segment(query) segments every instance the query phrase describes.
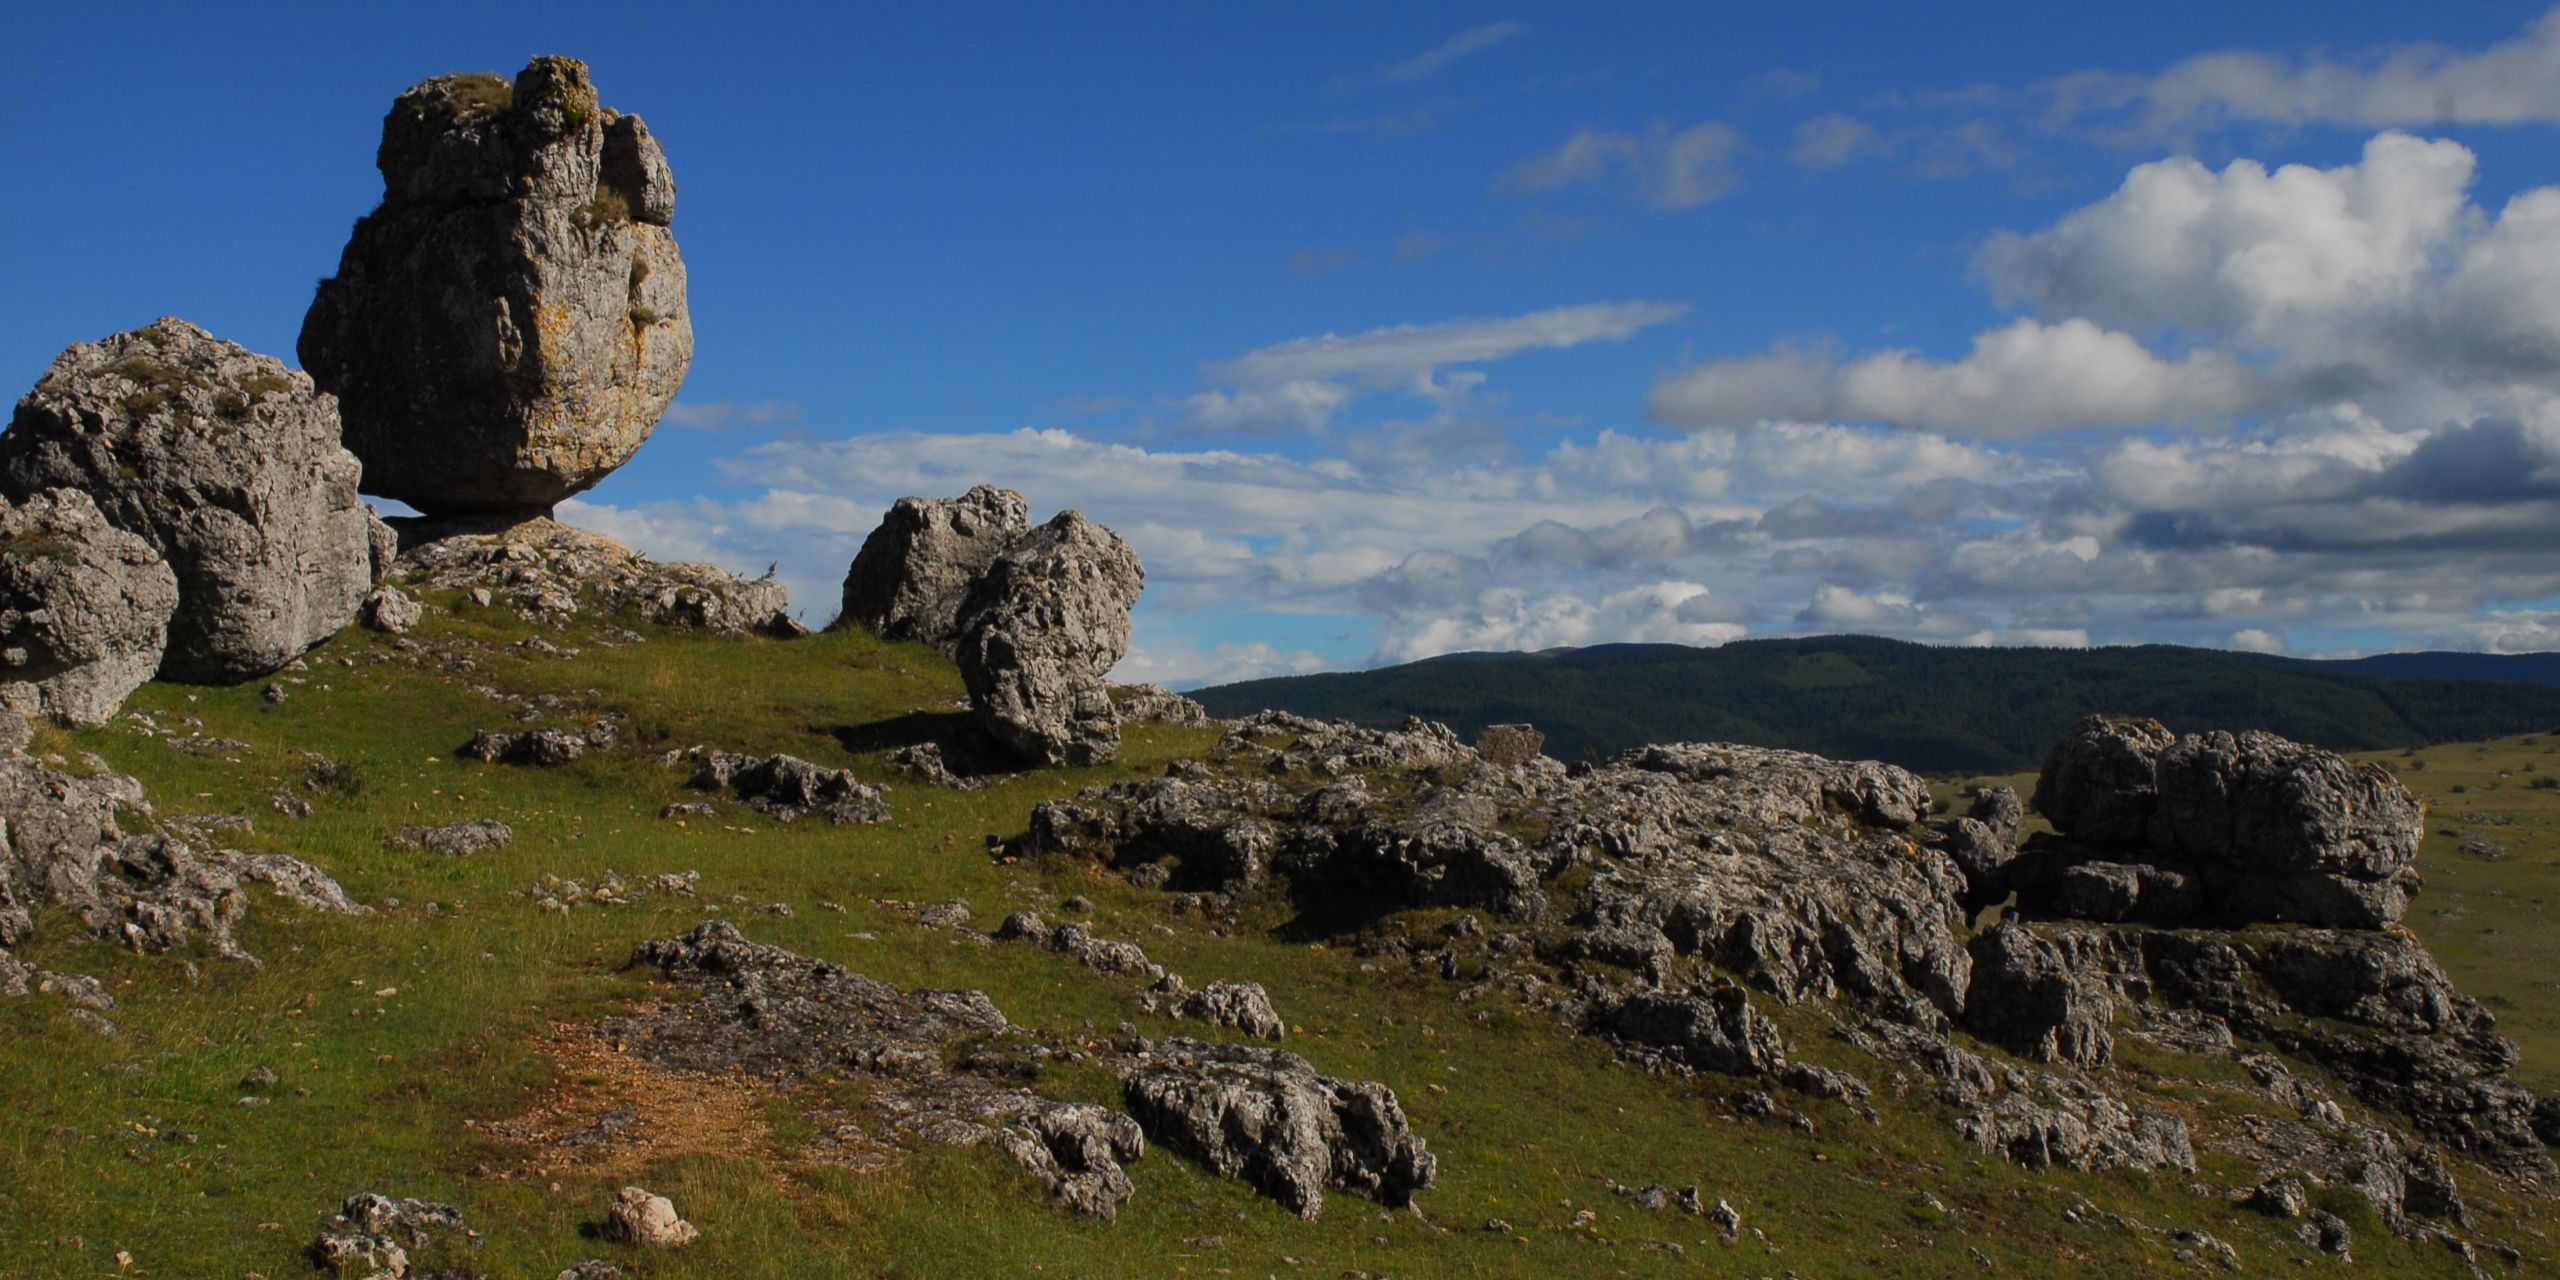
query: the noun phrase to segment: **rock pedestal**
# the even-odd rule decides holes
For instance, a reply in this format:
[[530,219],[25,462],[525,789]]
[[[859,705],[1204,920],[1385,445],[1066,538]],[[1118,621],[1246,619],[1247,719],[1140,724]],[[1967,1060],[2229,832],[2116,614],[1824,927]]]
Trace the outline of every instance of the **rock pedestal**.
[[683,379],[693,352],[682,262],[669,229],[676,191],[662,151],[641,120],[600,105],[583,62],[542,56],[510,82],[494,75],[445,75],[402,93],[386,118],[378,162],[386,183],[383,204],[357,224],[335,276],[323,281],[305,321],[297,351],[321,387],[340,397],[347,446],[363,461],[365,491],[398,499],[432,516],[490,511],[545,515],[557,501],[592,486],[641,447]]

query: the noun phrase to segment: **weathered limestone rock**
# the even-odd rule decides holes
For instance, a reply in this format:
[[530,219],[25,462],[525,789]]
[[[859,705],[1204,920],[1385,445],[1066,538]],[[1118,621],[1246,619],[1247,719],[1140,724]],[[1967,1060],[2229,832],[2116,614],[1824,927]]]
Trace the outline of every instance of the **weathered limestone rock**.
[[1639,991],[1594,1010],[1593,1027],[1628,1047],[1657,1054],[1690,1069],[1744,1076],[1772,1075],[1787,1065],[1782,1040],[1774,1025],[1753,1010],[1746,992],[1737,985],[1727,983],[1681,992],[1665,990]]
[[1321,1215],[1327,1186],[1351,1191],[1399,1208],[1434,1180],[1437,1162],[1410,1127],[1394,1094],[1382,1084],[1323,1077],[1302,1057],[1274,1048],[1217,1045],[1171,1037],[1134,1061],[1123,1073],[1123,1102],[1152,1139],[1198,1158],[1222,1176],[1240,1176],[1306,1219]]
[[302,374],[172,317],[151,326],[68,348],[21,401],[0,444],[0,493],[23,503],[47,488],[82,489],[108,523],[140,537],[163,556],[176,576],[178,598],[159,674],[190,682],[232,683],[268,674],[351,621],[372,583],[371,515],[357,497],[357,460],[342,447],[336,406]]
[[700,1237],[698,1229],[680,1216],[671,1200],[636,1186],[627,1186],[619,1190],[609,1210],[602,1232],[607,1239],[652,1249],[677,1248],[691,1243]]
[[1263,984],[1255,982],[1212,982],[1200,990],[1181,999],[1173,1008],[1174,1017],[1193,1019],[1235,1028],[1257,1038],[1276,1040],[1286,1037],[1286,1025],[1273,1008]]
[[453,1205],[360,1192],[348,1198],[305,1252],[315,1264],[332,1275],[397,1280],[408,1275],[413,1264],[412,1252],[442,1247],[457,1241],[475,1247],[479,1239]]
[[1117,755],[1119,718],[1103,676],[1127,652],[1131,613],[1144,582],[1138,557],[1118,535],[1070,510],[1024,536],[993,561],[962,604],[956,657],[979,723],[1005,748],[1030,761],[1054,766],[1105,763]]
[[1544,742],[1544,734],[1528,724],[1500,724],[1487,726],[1478,736],[1475,747],[1478,756],[1488,763],[1499,765],[1516,765],[1526,763],[1539,755]]
[[364,624],[372,629],[392,634],[404,634],[415,626],[422,616],[422,606],[390,584],[386,583],[374,588],[364,600],[360,617]]
[[862,625],[887,640],[918,640],[949,652],[958,644],[960,606],[997,557],[1030,532],[1027,503],[1018,492],[981,484],[958,499],[900,498],[868,537],[848,569],[837,626]]
[[76,489],[44,490],[13,506],[0,501],[0,680],[0,704],[27,716],[48,715],[74,725],[97,725],[111,720],[129,694],[158,670],[178,597],[176,579],[161,554],[141,538],[108,525],[86,494]]
[[506,847],[513,842],[514,832],[506,823],[490,819],[472,819],[437,826],[417,825],[402,826],[394,835],[392,842],[396,847],[417,849],[450,857],[457,857]]
[[727,790],[750,807],[786,823],[811,814],[823,816],[836,825],[881,823],[889,819],[891,811],[880,789],[861,783],[849,770],[825,766],[785,754],[761,758],[731,752],[712,750],[703,752],[691,785],[703,791]]
[[312,377],[341,400],[347,444],[363,461],[365,491],[397,499],[431,515],[478,512],[546,513],[558,501],[592,486],[641,447],[682,381],[693,353],[683,264],[669,229],[676,191],[661,149],[639,118],[600,105],[584,64],[565,57],[537,57],[510,83],[494,75],[440,75],[401,94],[386,117],[377,162],[386,183],[383,204],[357,223],[335,276],[321,282],[297,348]]
[[103,771],[84,776],[56,769],[24,752],[26,725],[18,716],[0,709],[0,743],[15,743],[0,752],[0,945],[15,945],[33,929],[26,908],[47,902],[65,908],[91,933],[146,953],[171,950],[200,935],[216,954],[249,960],[232,936],[249,903],[240,882],[266,881],[281,895],[315,909],[363,913],[327,875],[287,855],[201,851],[154,823],[151,830],[127,835],[118,816],[149,822],[151,811],[137,780]]
[[2092,716],[2048,756],[2033,801],[2062,835],[2038,839],[2004,872],[2027,912],[2163,924],[2275,921],[2380,929],[2399,921],[2417,887],[2413,864],[2424,830],[2421,804],[2386,770],[2260,732],[2173,736],[2157,723]]
[[1974,967],[1963,1020],[1968,1030],[2025,1057],[2089,1067],[2103,1066],[2112,1059],[2113,1041],[2110,1027],[2115,1001],[2104,982],[2073,962],[2065,951],[2021,925],[2003,922],[1976,936],[1968,946]]
[[958,1146],[990,1145],[1011,1155],[1071,1209],[1109,1219],[1134,1190],[1120,1164],[1140,1158],[1146,1144],[1136,1123],[1089,1104],[1063,1103],[1017,1087],[1020,1080],[1037,1074],[1039,1058],[990,1000],[979,991],[904,991],[828,963],[749,941],[727,922],[711,921],[678,938],[656,940],[635,949],[631,963],[654,965],[673,980],[702,990],[699,1003],[657,1005],[607,1027],[610,1034],[653,1061],[691,1071],[733,1074],[743,1082],[791,1083],[817,1073],[859,1073],[873,1085],[861,1125],[837,1123],[832,1136],[861,1139],[867,1124],[891,1134]]
[[787,588],[772,575],[748,580],[711,564],[652,561],[605,535],[540,518],[521,521],[431,521],[406,524],[404,533],[414,541],[398,558],[395,581],[412,589],[481,591],[539,622],[563,622],[584,612],[630,613],[651,624],[726,634],[790,635],[800,630],[787,615]]

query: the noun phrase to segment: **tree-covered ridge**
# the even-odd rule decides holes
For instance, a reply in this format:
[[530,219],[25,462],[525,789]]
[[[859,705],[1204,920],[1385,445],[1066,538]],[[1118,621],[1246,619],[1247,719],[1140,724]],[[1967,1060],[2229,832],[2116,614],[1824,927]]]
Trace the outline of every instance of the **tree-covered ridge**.
[[2157,717],[2182,731],[2259,728],[2336,750],[2370,750],[2449,740],[2492,737],[2560,725],[2560,689],[2523,683],[2376,676],[2343,664],[2168,646],[2073,649],[1949,649],[1857,635],[1739,642],[1708,650],[1676,645],[1613,645],[1530,654],[1459,654],[1386,669],[1251,681],[1201,690],[1194,695],[1218,716],[1271,707],[1383,726],[1416,714],[1473,733],[1489,723],[1529,722],[1547,734],[1547,751],[1561,758],[1598,757],[1651,741],[1731,741],[1804,750],[1840,758],[1878,758],[1923,771],[1996,772],[2032,768],[2079,717],[2092,710]]

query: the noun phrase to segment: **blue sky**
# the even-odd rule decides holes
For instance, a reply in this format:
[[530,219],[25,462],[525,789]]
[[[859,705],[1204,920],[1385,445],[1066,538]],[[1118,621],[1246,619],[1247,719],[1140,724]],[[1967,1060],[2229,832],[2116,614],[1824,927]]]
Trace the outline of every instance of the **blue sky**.
[[691,5],[495,7],[455,4],[46,9],[16,16],[0,59],[0,382],[27,387],[61,348],[173,313],[288,360],[310,292],[381,189],[371,162],[383,110],[411,82],[451,70],[513,71],[538,52],[586,58],[606,103],[646,117],[675,170],[697,358],[675,409],[635,460],[560,513],[660,556],[779,567],[812,623],[832,615],[843,566],[891,499],[994,481],[1120,529],[1150,571],[1126,677],[1183,683],[1406,660],[1448,650],[1857,631],[1960,644],[2180,642],[2319,655],[2405,647],[2560,649],[2560,186],[2560,19],[2537,5],[2257,4],[1798,6],[1781,14],[1699,6],[925,6],[698,16]]

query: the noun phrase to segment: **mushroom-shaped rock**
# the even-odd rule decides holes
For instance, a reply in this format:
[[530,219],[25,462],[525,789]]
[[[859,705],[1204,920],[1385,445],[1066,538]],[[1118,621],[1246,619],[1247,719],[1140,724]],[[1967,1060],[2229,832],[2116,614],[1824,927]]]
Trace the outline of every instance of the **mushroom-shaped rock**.
[[888,640],[918,640],[948,651],[957,643],[960,607],[996,557],[1029,532],[1028,505],[1018,492],[980,484],[958,499],[902,497],[890,508],[851,563],[844,584],[838,626],[861,625]]
[[488,512],[546,513],[558,501],[594,485],[642,446],[682,381],[693,353],[682,263],[670,231],[675,189],[662,152],[640,119],[601,106],[583,63],[565,57],[538,57],[510,83],[497,75],[445,75],[414,86],[392,104],[377,159],[386,184],[382,205],[357,223],[335,276],[321,282],[297,346],[314,379],[340,398],[347,444],[363,461],[365,491],[400,500],[432,516]]
[[961,607],[957,661],[979,722],[1002,746],[1030,761],[1053,765],[1087,765],[1116,757],[1119,719],[1102,676],[1127,652],[1131,615],[1144,578],[1137,554],[1116,533],[1068,510],[1024,536],[991,563]]
[[0,492],[21,503],[50,487],[85,491],[106,521],[151,543],[175,572],[178,597],[159,674],[187,682],[232,683],[268,674],[350,623],[372,583],[372,516],[356,495],[360,466],[342,445],[336,407],[304,375],[181,320],[166,317],[147,327],[67,349],[20,402],[0,443]]
[[97,725],[112,719],[125,698],[158,670],[178,597],[175,577],[160,553],[139,537],[108,525],[84,492],[71,489],[45,490],[14,506],[0,501],[0,703],[24,715],[48,715],[75,725]]

